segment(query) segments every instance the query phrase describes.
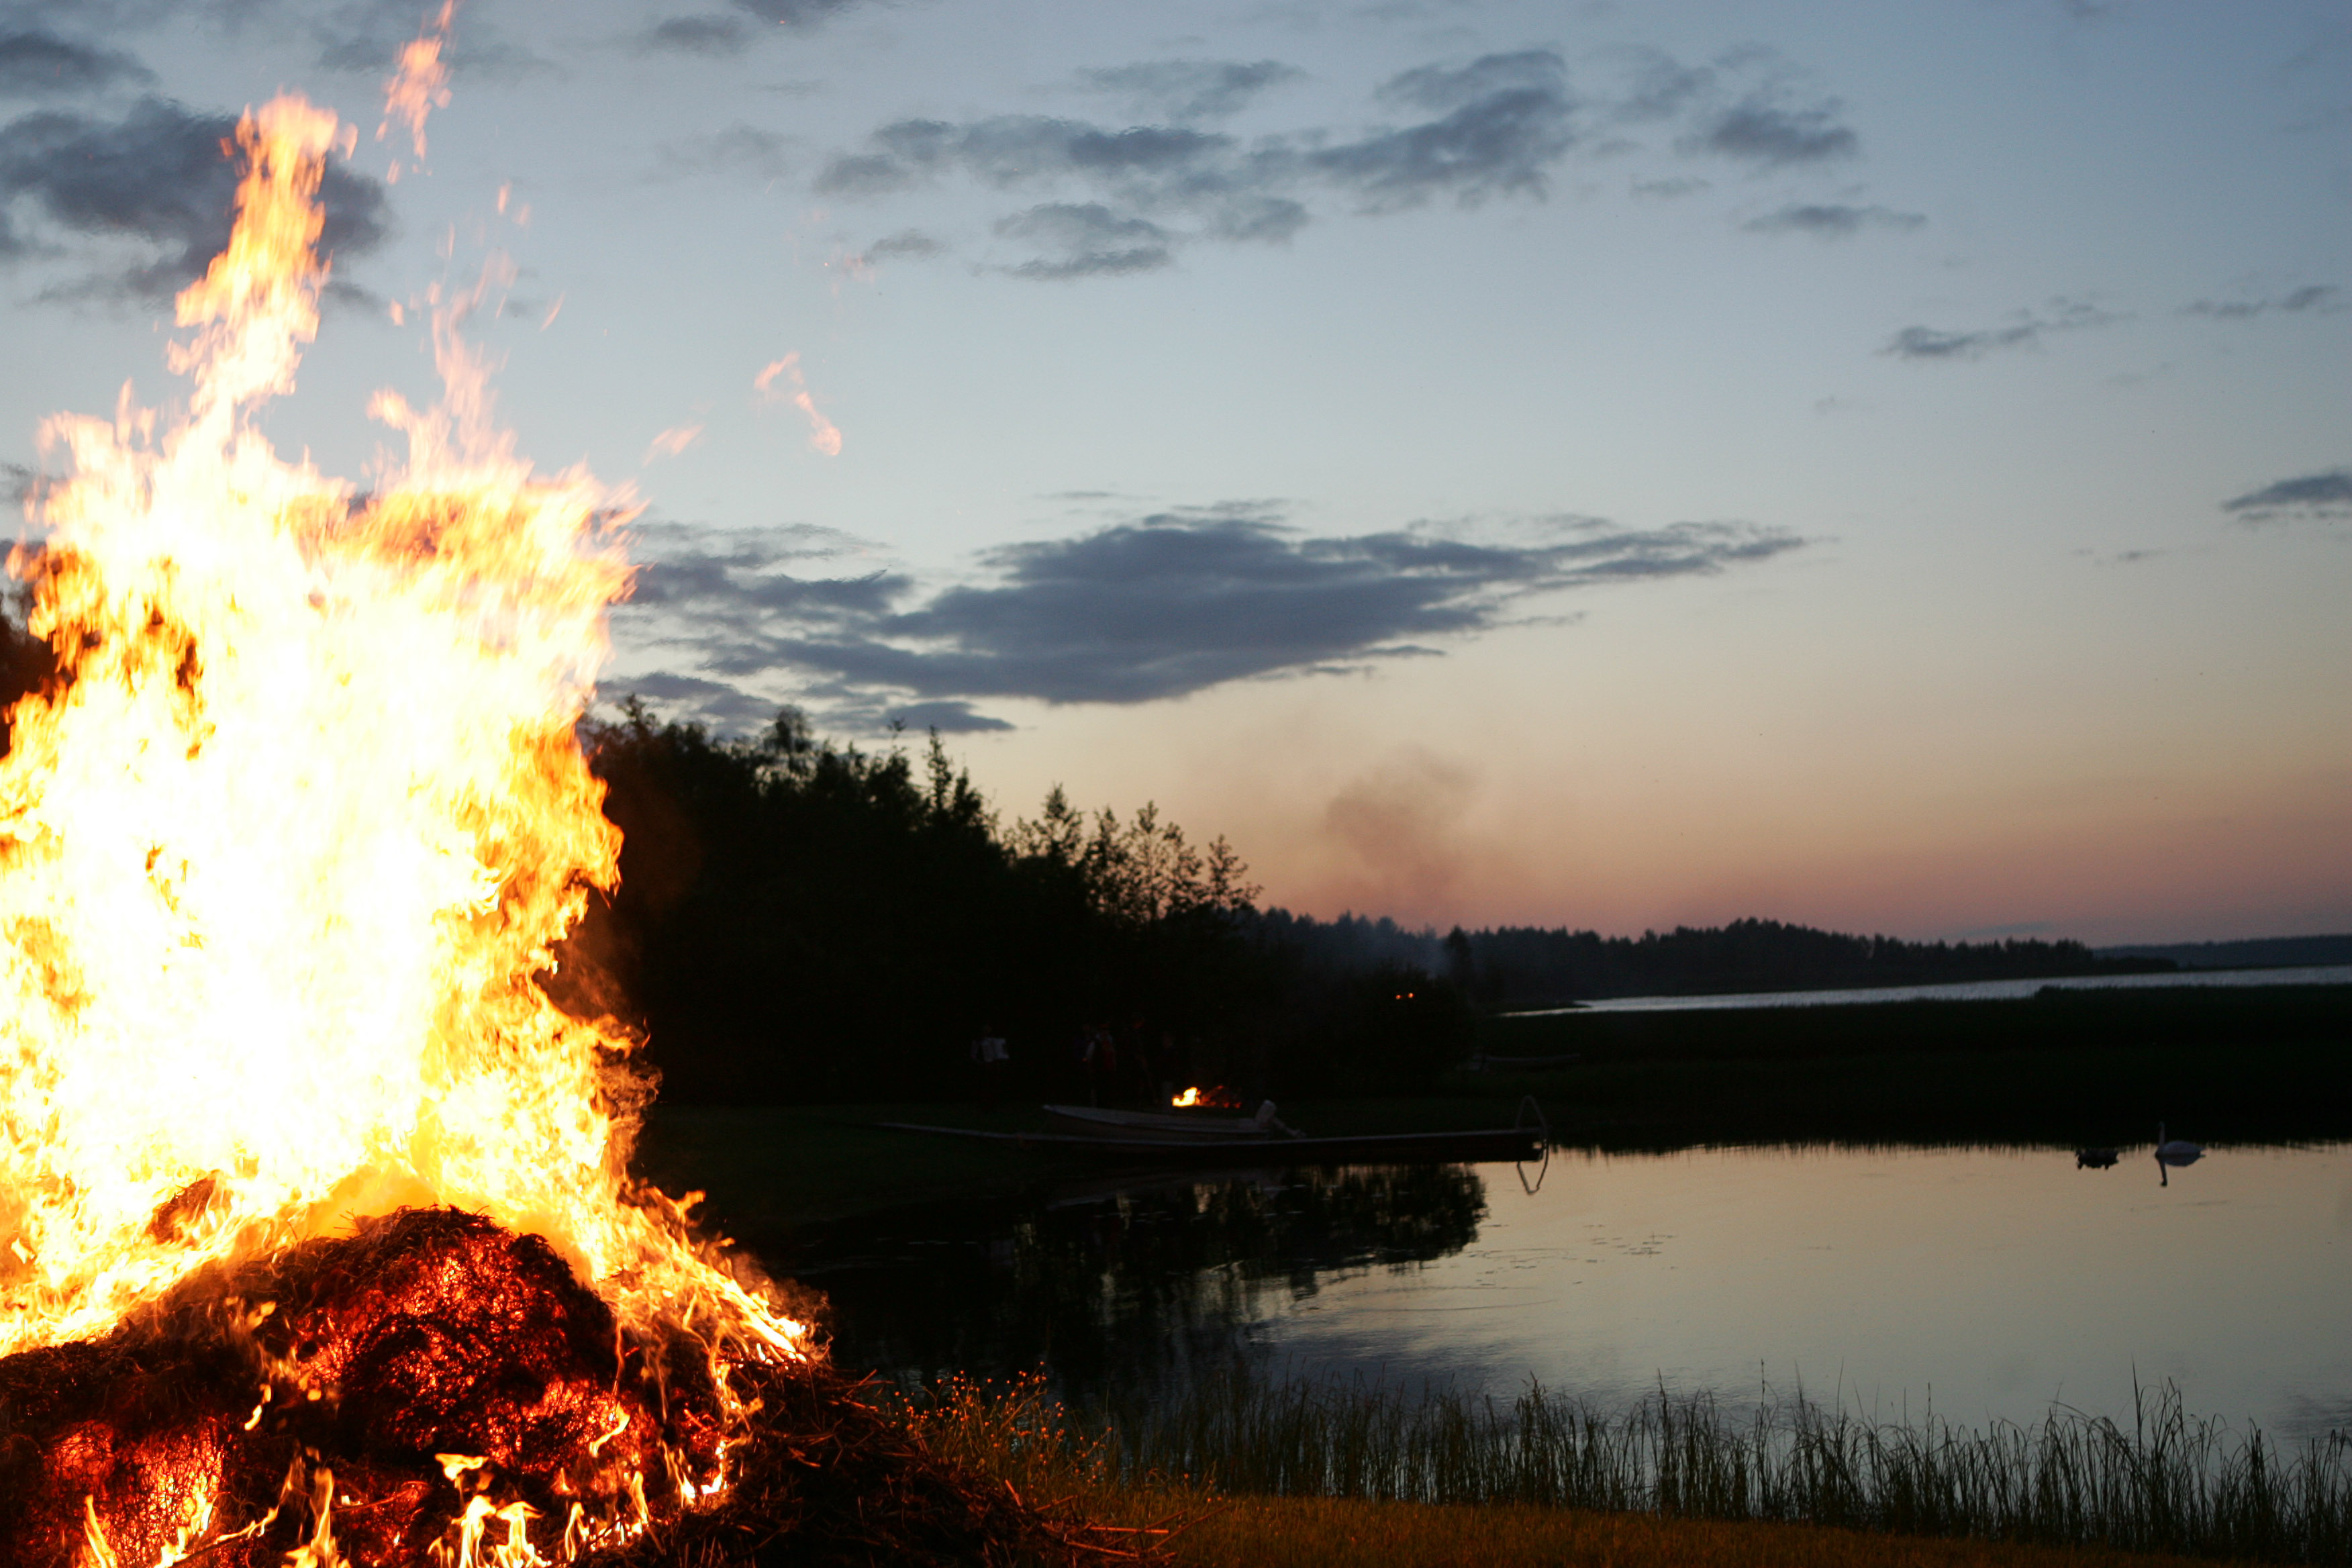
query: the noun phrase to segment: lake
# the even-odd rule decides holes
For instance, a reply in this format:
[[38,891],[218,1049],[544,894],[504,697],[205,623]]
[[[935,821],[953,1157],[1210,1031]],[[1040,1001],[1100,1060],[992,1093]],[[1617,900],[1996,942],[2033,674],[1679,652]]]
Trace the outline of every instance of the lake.
[[2147,1145],[2126,1151],[2116,1170],[2078,1170],[2071,1152],[2037,1148],[1707,1148],[1656,1155],[1555,1152],[1543,1172],[1506,1166],[1393,1167],[1107,1180],[997,1204],[935,1206],[806,1231],[761,1249],[774,1266],[831,1293],[841,1363],[911,1377],[961,1369],[997,1375],[1045,1363],[1065,1394],[1081,1400],[1153,1398],[1205,1372],[1243,1363],[1276,1373],[1449,1383],[1507,1394],[1533,1380],[1614,1408],[1660,1385],[1750,1401],[1767,1385],[1891,1420],[1928,1408],[1963,1423],[2036,1419],[2054,1403],[2129,1419],[2135,1384],[2177,1383],[2189,1409],[2294,1438],[2352,1426],[2352,1144],[2217,1148],[2163,1184]]

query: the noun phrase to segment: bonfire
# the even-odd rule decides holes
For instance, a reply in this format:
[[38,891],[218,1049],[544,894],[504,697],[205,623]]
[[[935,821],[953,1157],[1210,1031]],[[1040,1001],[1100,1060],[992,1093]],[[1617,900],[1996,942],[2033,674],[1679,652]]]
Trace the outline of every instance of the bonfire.
[[[280,457],[257,427],[318,328],[321,171],[353,139],[331,114],[289,96],[245,117],[234,238],[176,304],[184,409],[168,420],[124,397],[113,419],[58,416],[43,431],[70,471],[37,500],[41,536],[11,557],[58,674],[15,710],[0,805],[0,1562],[22,1565],[747,1563],[777,1542],[796,1560],[969,1559],[1053,1540],[1034,1513],[940,1464],[853,1396],[789,1296],[692,1229],[686,1206],[631,1177],[628,1159],[648,1089],[627,1027],[557,1001],[565,935],[614,876],[619,840],[574,735],[605,646],[605,609],[627,589],[626,497],[580,470],[536,474],[493,424],[481,361],[459,330],[479,290],[436,299],[432,332],[446,395],[428,410],[381,394],[371,410],[406,442],[364,490]],[[407,61],[418,138],[436,63]]]

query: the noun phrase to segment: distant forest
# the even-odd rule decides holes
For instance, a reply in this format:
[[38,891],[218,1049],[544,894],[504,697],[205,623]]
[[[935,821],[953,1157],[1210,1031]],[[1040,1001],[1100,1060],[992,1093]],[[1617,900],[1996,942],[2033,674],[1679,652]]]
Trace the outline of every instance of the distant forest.
[[1768,920],[1744,919],[1721,927],[1643,932],[1639,938],[1604,936],[1593,931],[1508,927],[1438,934],[1401,929],[1391,920],[1347,916],[1324,923],[1276,909],[1259,918],[1271,939],[1298,944],[1328,963],[1397,963],[1444,974],[1485,1009],[1522,1009],[1612,997],[1720,994],[1942,984],[1985,980],[2165,972],[2179,967],[2171,959],[2154,955],[2100,955],[2075,941],[2010,940],[1981,942],[1908,942],[1884,935],[1850,936]]

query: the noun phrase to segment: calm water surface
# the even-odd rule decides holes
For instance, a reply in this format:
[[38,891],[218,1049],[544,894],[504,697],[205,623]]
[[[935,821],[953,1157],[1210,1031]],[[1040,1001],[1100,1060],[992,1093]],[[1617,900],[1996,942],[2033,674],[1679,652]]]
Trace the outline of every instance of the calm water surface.
[[910,1212],[772,1247],[774,1262],[834,1295],[842,1362],[914,1376],[963,1367],[1002,1373],[1045,1363],[1068,1394],[1147,1397],[1235,1360],[1307,1374],[1433,1378],[1508,1393],[1532,1379],[1613,1405],[1665,1384],[1748,1399],[1766,1383],[1892,1419],[1927,1406],[1960,1421],[2038,1418],[2053,1403],[2128,1417],[2134,1384],[2178,1383],[2190,1409],[2303,1436],[2352,1423],[2352,1144],[2218,1149],[2164,1184],[2145,1144],[2112,1171],[2077,1170],[2071,1152],[2012,1149],[1713,1149],[1650,1155],[1556,1152],[1533,1194],[1513,1166],[1390,1168],[1111,1181],[1003,1205]]

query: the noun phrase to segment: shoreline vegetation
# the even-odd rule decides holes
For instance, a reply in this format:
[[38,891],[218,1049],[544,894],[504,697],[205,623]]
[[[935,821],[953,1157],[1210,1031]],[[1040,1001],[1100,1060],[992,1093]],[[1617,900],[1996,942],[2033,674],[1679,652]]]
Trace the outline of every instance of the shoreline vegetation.
[[1075,1416],[1033,1376],[1000,1385],[958,1379],[914,1391],[883,1390],[880,1401],[935,1451],[1034,1499],[1059,1499],[1114,1525],[1168,1531],[1166,1555],[1177,1563],[2148,1563],[2152,1556],[2327,1564],[2352,1561],[2352,1434],[2284,1448],[2257,1433],[2189,1415],[2173,1387],[2144,1390],[2130,1426],[2058,1408],[2034,1426],[1960,1426],[1936,1417],[1882,1424],[1795,1395],[1735,1412],[1706,1394],[1657,1394],[1624,1411],[1602,1412],[1533,1387],[1511,1401],[1377,1386],[1220,1380],[1167,1410]]

